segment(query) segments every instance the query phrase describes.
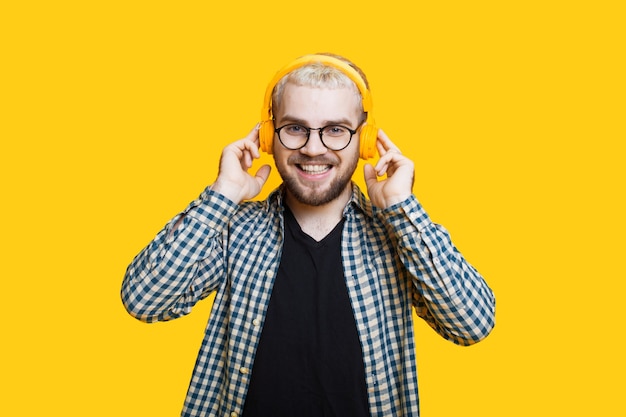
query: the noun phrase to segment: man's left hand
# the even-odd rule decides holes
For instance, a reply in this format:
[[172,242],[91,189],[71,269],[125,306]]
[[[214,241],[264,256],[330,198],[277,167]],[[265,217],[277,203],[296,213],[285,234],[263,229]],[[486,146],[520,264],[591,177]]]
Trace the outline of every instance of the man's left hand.
[[[384,209],[403,201],[411,195],[414,181],[414,163],[402,154],[398,147],[393,143],[383,131],[379,129],[378,134],[377,146],[380,158],[376,165],[366,164],[364,167],[364,175],[369,197],[373,204],[379,208]],[[380,180],[377,178],[386,175],[385,179]]]

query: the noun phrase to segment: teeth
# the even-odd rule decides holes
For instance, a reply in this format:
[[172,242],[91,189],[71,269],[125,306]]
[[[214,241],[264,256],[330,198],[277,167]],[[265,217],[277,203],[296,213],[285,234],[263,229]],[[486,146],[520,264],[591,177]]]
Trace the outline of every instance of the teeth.
[[327,171],[330,167],[326,165],[301,165],[300,168],[304,171],[311,174],[318,174]]

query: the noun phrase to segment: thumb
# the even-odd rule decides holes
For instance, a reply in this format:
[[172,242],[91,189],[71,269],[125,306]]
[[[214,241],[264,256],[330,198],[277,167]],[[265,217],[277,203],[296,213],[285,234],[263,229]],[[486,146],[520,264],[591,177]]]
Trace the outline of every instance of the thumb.
[[369,163],[364,165],[364,176],[367,187],[369,188],[373,185],[375,185],[378,181],[376,173],[374,167],[370,164]]
[[266,182],[268,178],[271,171],[271,167],[268,165],[262,165],[257,171],[255,175],[255,178],[260,188],[262,188]]

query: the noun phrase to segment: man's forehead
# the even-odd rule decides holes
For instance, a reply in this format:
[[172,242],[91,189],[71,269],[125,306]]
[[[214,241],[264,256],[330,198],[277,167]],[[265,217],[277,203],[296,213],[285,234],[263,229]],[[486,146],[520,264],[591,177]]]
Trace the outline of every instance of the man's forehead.
[[323,112],[335,113],[339,112],[344,115],[360,114],[362,111],[362,105],[358,91],[348,87],[331,88],[301,85],[293,83],[287,83],[285,87],[280,105],[276,112],[283,110],[284,113],[290,112],[307,111],[313,109]]

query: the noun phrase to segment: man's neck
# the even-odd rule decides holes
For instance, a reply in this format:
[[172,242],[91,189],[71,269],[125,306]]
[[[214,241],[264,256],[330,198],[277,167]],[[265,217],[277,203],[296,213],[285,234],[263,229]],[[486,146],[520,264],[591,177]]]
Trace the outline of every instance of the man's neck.
[[352,187],[350,184],[342,193],[339,197],[328,203],[320,206],[313,206],[302,203],[296,199],[288,192],[285,194],[286,202],[304,233],[319,241],[328,235],[342,219],[345,207],[352,195]]

